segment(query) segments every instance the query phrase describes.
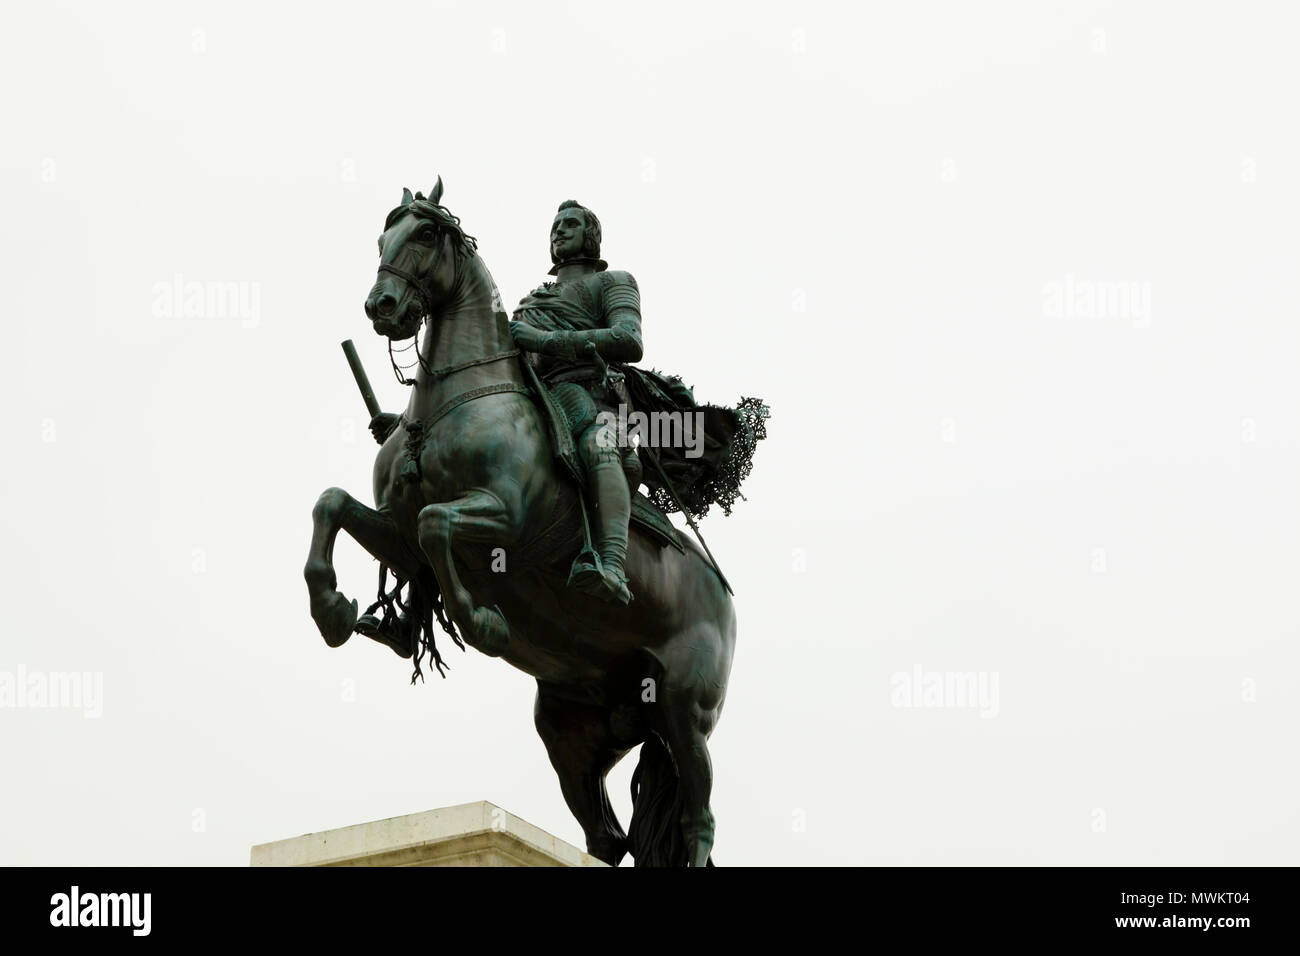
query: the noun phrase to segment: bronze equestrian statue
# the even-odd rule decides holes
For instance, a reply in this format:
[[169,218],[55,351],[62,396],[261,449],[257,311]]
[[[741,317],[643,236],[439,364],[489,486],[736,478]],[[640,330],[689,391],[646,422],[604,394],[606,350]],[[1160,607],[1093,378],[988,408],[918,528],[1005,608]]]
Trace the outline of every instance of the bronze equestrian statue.
[[[313,618],[329,647],[341,646],[356,631],[414,661],[415,680],[426,654],[441,673],[445,667],[434,640],[434,620],[458,644],[500,657],[537,679],[535,723],[592,855],[614,866],[630,851],[637,865],[709,865],[715,825],[709,805],[712,775],[707,742],[721,712],[735,644],[735,614],[727,583],[710,556],[663,517],[680,510],[691,526],[715,503],[728,514],[765,431],[766,405],[747,397],[734,408],[700,405],[680,379],[637,368],[642,351],[639,294],[631,274],[609,270],[599,257],[600,225],[593,213],[573,201],[561,205],[551,229],[552,282],[529,293],[509,322],[492,277],[457,218],[441,205],[441,178],[428,197],[405,190],[379,238],[380,266],[364,308],[375,332],[387,338],[397,377],[413,388],[402,415],[374,414],[371,425],[382,445],[374,465],[373,510],[336,487],[322,493],[313,511],[313,536],[305,571]],[[378,598],[364,613],[338,590],[331,556],[338,531],[345,530],[381,563]],[[615,424],[632,411],[702,422],[703,436],[693,449],[671,442],[627,442]],[[604,777],[637,744],[642,748],[632,782],[633,816],[626,836],[609,803]],[[413,339],[412,378],[405,378],[394,344]]]

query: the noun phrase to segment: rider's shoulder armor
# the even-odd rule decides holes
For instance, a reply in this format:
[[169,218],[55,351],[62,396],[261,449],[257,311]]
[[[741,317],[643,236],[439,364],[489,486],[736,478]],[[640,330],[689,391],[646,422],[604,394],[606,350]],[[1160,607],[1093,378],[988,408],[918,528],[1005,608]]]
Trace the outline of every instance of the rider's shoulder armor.
[[598,284],[603,311],[607,315],[617,310],[626,309],[640,315],[639,289],[635,279],[629,272],[618,270],[611,270],[598,273],[591,277]]

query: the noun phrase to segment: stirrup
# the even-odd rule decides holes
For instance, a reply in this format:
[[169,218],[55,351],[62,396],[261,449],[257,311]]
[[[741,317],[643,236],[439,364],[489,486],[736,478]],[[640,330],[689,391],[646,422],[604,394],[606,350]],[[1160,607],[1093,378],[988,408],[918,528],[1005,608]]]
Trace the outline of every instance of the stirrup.
[[591,548],[584,548],[573,561],[566,586],[585,591],[595,580],[602,579],[604,569],[599,554]]
[[625,606],[632,600],[626,577],[604,564],[597,551],[585,547],[572,564],[567,586],[582,593]]
[[632,600],[632,595],[627,586],[627,579],[608,567],[595,568],[587,566],[580,568],[575,568],[569,579],[569,586],[582,593],[625,606]]

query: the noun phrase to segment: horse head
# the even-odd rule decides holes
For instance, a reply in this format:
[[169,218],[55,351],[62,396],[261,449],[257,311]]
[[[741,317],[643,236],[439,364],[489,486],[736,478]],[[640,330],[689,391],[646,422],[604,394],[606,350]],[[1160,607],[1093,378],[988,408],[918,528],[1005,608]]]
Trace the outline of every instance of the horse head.
[[461,260],[476,249],[475,240],[464,233],[458,218],[438,203],[444,190],[440,176],[428,197],[404,188],[401,204],[387,215],[383,232],[378,241],[380,257],[377,278],[364,304],[365,313],[372,323],[375,332],[395,341],[407,339],[417,334],[424,320],[434,317],[448,301],[456,285]]

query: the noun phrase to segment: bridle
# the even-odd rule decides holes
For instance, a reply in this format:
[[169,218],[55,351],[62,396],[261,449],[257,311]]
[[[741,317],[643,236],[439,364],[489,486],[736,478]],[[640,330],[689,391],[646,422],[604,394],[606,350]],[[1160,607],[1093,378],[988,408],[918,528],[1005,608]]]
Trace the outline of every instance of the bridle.
[[[387,272],[403,280],[419,302],[423,312],[423,319],[431,318],[434,312],[435,301],[432,293],[423,279],[413,273],[387,262],[381,262],[377,271],[381,273]],[[388,344],[390,360],[395,376],[400,384],[413,387],[417,381],[405,377],[395,358],[392,339],[390,337]],[[414,346],[418,364],[428,373],[435,372],[425,362],[420,352],[419,333],[418,328],[414,338],[413,345],[396,351],[406,351]],[[443,251],[440,243],[436,256],[428,272],[429,276],[435,274],[442,257]],[[443,230],[438,230],[439,241],[443,238]]]
[[[431,315],[433,310],[433,299],[432,294],[421,279],[413,273],[386,262],[381,262],[378,268],[378,272],[388,272],[404,280],[419,300],[425,315]],[[441,256],[440,251],[439,258],[435,260],[430,272],[435,271]]]
[[[435,368],[426,363],[419,349],[419,334],[417,330],[414,343],[396,351],[406,351],[414,347],[419,365],[433,381],[458,371],[515,357],[521,354],[518,348],[501,351],[490,355],[448,366]],[[431,318],[434,312],[434,298],[424,281],[413,273],[387,262],[380,262],[378,272],[387,272],[405,281],[409,289],[417,296],[426,318]],[[388,345],[391,365],[400,384],[411,386],[417,385],[415,379],[407,379],[402,375],[394,355],[393,343],[389,338]],[[441,245],[427,274],[435,274],[443,254]],[[453,288],[459,280],[459,273],[453,281]],[[442,416],[436,412],[433,421]],[[487,393],[497,390],[494,385]],[[451,409],[447,408],[442,414]]]
[[[405,459],[399,479],[405,483],[415,482],[421,479],[420,456],[426,439],[434,425],[452,411],[467,403],[486,396],[507,393],[532,394],[531,388],[511,382],[499,382],[463,390],[447,400],[430,414],[419,420],[409,420],[404,413],[398,417],[399,427],[406,428]],[[521,354],[519,348],[513,348],[448,366],[435,368],[426,363],[420,349],[418,333],[412,345],[401,351],[414,347],[418,363],[433,382],[462,370],[515,358]],[[427,317],[431,318],[434,312],[432,295],[422,280],[408,271],[387,263],[380,263],[379,271],[388,272],[404,280],[413,293],[418,296]],[[402,375],[393,353],[392,339],[389,339],[389,352],[395,375],[402,385],[415,386],[417,382]],[[428,273],[435,274],[442,254],[441,248]],[[453,285],[460,280],[458,274]]]

